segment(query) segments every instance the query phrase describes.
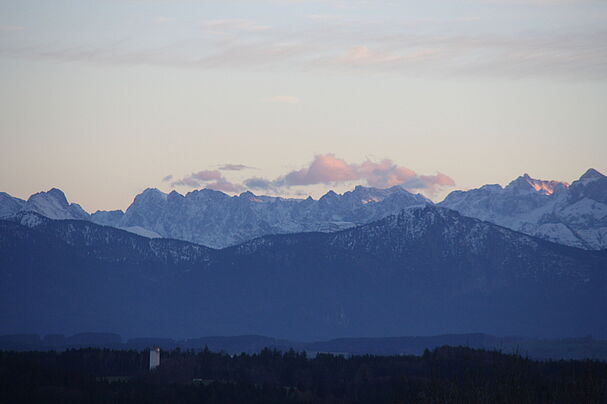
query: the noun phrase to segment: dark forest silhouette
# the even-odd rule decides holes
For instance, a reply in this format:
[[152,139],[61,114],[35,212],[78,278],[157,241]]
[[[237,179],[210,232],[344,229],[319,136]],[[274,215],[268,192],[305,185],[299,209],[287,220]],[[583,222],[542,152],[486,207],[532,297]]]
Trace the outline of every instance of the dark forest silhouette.
[[348,358],[339,355],[319,354],[313,359],[292,350],[283,353],[275,350],[266,349],[256,354],[229,355],[225,353],[213,353],[207,349],[183,351],[179,349],[163,353],[160,368],[148,371],[148,351],[96,349],[69,350],[61,352],[0,352],[0,403],[175,403],[466,403],[470,402],[489,403],[604,403],[607,398],[607,363],[595,361],[534,361],[520,355],[464,348],[441,347],[418,356],[355,356]]

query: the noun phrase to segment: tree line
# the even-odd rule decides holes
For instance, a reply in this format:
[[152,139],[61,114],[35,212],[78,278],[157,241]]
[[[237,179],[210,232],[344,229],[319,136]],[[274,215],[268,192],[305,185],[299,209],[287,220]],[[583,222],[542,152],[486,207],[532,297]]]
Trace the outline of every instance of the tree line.
[[161,352],[161,366],[153,371],[148,370],[149,351],[96,349],[75,349],[58,352],[18,352],[0,351],[0,403],[59,403],[63,404],[78,403],[174,403],[178,404],[201,403],[417,403],[607,403],[607,363],[596,361],[535,361],[520,355],[458,347],[441,347],[417,356],[355,356],[347,358],[339,355],[319,354],[312,358],[303,352],[267,350],[254,354],[229,355],[208,350],[175,350]]

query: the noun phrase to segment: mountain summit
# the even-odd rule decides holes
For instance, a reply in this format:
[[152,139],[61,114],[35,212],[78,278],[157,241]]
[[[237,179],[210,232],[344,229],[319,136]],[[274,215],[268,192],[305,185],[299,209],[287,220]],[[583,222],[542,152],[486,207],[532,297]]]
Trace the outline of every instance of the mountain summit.
[[605,178],[605,175],[592,168],[590,168],[580,177],[579,181],[587,182],[588,181],[592,181],[597,179],[601,179]]
[[527,174],[522,175],[510,183],[506,188],[507,189],[515,192],[532,193],[536,192],[545,195],[551,195],[555,192],[565,189],[569,187],[568,183],[553,180],[551,181],[541,180],[532,178]]
[[557,181],[549,181],[534,179],[526,174],[513,181],[504,188],[498,185],[484,187],[467,191],[453,191],[439,206],[456,210],[464,215],[484,220],[528,234],[562,244],[588,249],[607,249],[607,178],[594,169],[590,169],[570,185]]
[[90,215],[82,209],[80,205],[73,203],[69,203],[65,195],[60,189],[54,188],[46,192],[40,192],[33,195],[29,198],[21,210],[35,212],[52,219],[69,219],[90,220]]

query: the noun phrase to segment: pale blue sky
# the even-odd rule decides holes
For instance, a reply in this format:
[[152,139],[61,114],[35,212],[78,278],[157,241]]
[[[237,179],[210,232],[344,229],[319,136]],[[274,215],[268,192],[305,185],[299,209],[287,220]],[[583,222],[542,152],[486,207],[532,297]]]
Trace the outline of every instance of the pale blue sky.
[[[424,1],[254,0],[134,0],[0,1],[0,190],[21,197],[56,186],[88,210],[126,208],[135,194],[149,186],[171,191],[171,183],[200,171],[215,171],[225,163],[247,165],[253,169],[221,172],[222,181],[239,186],[250,177],[278,180],[289,172],[307,167],[317,155],[333,154],[359,173],[364,162],[390,159],[397,169],[407,168],[419,175],[445,174],[455,182],[455,187],[419,189],[438,200],[451,189],[476,187],[488,182],[503,184],[526,171],[536,177],[572,181],[590,166],[607,172],[607,1],[598,0],[428,0]],[[272,189],[283,196],[311,193],[316,197],[330,188],[342,191],[369,178],[355,176],[343,181]],[[187,192],[191,187],[177,186],[178,191]],[[170,173],[174,180],[162,181]]]

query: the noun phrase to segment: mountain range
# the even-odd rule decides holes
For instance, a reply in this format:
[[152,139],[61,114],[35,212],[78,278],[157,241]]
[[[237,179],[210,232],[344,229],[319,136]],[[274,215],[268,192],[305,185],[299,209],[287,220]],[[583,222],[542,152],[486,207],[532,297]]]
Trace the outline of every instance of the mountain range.
[[256,334],[303,340],[342,337],[428,335],[447,333],[487,332],[497,335],[519,335],[553,337],[589,335],[606,338],[607,253],[559,245],[459,214],[449,209],[428,205],[408,208],[372,223],[331,233],[314,232],[266,236],[219,250],[179,240],[146,238],[122,230],[83,220],[53,220],[32,212],[21,212],[0,223],[0,333],[74,333],[86,330],[104,330],[129,336],[174,337]]
[[481,219],[531,235],[559,243],[586,249],[607,249],[607,177],[593,169],[589,170],[570,185],[564,182],[536,180],[526,174],[518,178],[503,188],[498,185],[486,185],[480,188],[467,191],[453,191],[439,206],[456,210],[464,215]]
[[[90,215],[77,204],[69,203],[63,192],[57,189],[35,194],[25,201],[0,192],[0,217],[7,217],[18,212],[32,211],[52,219],[67,219],[88,220],[98,224],[120,228],[146,237],[179,239],[215,248],[231,246],[266,235],[308,232],[332,232],[373,222],[408,207],[432,205],[432,201],[420,194],[415,195],[398,186],[386,189],[358,186],[353,190],[340,195],[330,191],[319,199],[291,199],[257,195],[247,192],[234,196],[208,189],[196,190],[183,195],[174,191],[168,194],[149,188],[137,196],[126,211],[98,211]],[[438,206],[455,210],[466,216],[473,217],[554,242],[585,249],[598,250],[607,248],[607,177],[592,168],[570,185],[564,182],[533,179],[526,174],[516,179],[505,187],[498,185],[486,185],[478,189],[451,192]]]

